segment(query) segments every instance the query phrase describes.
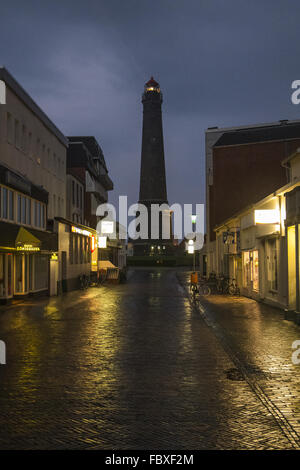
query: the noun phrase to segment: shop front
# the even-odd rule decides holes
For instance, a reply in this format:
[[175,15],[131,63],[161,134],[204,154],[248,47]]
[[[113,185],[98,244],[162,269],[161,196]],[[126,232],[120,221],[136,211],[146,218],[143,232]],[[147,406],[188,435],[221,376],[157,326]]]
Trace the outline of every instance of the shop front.
[[286,195],[286,219],[287,247],[288,269],[288,309],[297,313],[300,322],[300,298],[300,242],[300,187],[297,187]]
[[5,302],[14,297],[21,297],[33,293],[43,292],[48,293],[49,289],[49,263],[50,257],[55,249],[55,243],[54,234],[35,230],[28,230],[15,224],[0,222],[0,301]]

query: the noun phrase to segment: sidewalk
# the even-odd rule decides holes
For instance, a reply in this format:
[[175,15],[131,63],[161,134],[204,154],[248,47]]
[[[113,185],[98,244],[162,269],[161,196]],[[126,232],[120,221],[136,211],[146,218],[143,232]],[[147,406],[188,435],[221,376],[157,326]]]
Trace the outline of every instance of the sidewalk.
[[[246,379],[270,411],[276,415],[278,423],[283,425],[285,429],[300,446],[300,365],[292,364],[292,343],[296,340],[300,340],[300,328],[295,324],[284,319],[284,312],[268,305],[243,297],[216,295],[201,297],[198,305],[199,311],[207,323],[213,330],[226,351],[231,357]],[[190,273],[177,273],[178,279],[184,287],[188,287]]]

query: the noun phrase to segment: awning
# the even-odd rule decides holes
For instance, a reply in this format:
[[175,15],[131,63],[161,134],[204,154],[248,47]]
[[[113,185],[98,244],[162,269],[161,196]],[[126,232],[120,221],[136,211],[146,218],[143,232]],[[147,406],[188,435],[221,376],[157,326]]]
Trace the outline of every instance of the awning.
[[2,249],[16,251],[58,251],[58,238],[56,233],[26,228],[25,227],[7,222],[0,222],[0,248]]
[[116,266],[112,264],[109,260],[100,260],[99,263],[99,269],[105,269],[112,268],[116,268]]

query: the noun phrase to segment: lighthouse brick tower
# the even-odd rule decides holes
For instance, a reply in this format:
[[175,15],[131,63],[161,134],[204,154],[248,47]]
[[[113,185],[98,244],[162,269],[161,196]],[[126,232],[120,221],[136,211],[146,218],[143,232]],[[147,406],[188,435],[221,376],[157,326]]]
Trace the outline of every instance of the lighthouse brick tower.
[[[134,255],[161,256],[169,254],[172,249],[172,243],[171,216],[169,211],[165,211],[159,216],[158,238],[151,238],[151,222],[155,226],[151,213],[151,204],[168,204],[167,195],[165,165],[162,120],[162,110],[161,108],[163,100],[159,84],[152,77],[145,85],[142,97],[143,109],[143,120],[142,143],[140,181],[139,203],[145,205],[148,210],[148,240],[144,240],[140,239],[136,240],[134,247]],[[164,217],[164,223],[169,223],[170,229],[170,234],[169,238],[163,238],[162,223]]]

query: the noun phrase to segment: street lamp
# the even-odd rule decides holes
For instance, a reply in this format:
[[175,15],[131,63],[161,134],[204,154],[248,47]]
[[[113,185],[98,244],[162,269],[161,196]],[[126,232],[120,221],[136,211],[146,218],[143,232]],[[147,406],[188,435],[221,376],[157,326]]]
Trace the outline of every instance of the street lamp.
[[[193,270],[195,273],[195,253],[194,240],[193,243]],[[191,219],[193,227],[193,228],[195,227],[197,215],[193,214],[195,215],[191,215]],[[193,231],[194,233],[194,230]]]

